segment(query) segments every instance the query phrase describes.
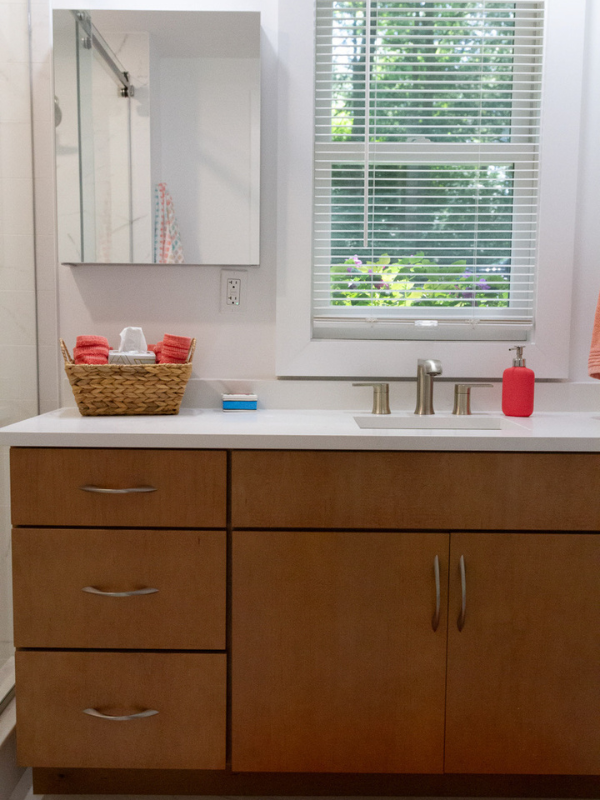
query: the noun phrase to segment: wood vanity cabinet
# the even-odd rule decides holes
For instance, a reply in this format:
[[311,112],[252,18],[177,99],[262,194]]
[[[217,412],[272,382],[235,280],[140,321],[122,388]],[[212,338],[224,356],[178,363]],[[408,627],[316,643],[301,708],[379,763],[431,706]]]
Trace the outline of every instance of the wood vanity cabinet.
[[216,770],[226,767],[226,488],[227,482],[226,453],[215,451],[179,451],[13,448],[10,453],[13,532],[13,569],[19,762],[32,767],[193,769]]
[[[325,775],[438,775],[445,780],[463,775],[600,775],[600,535],[600,455],[588,454],[422,452],[200,451],[12,448],[15,626],[20,761],[55,777],[37,789],[58,792],[65,768],[94,773],[90,783],[70,784],[93,792],[100,773],[169,769],[207,776],[191,793],[226,794],[285,794],[270,776],[307,773],[314,781],[302,794],[339,793]],[[94,707],[107,716],[132,716],[150,708],[160,713],[119,723],[81,713]],[[123,494],[83,491],[81,487],[112,488],[153,486],[157,492]],[[81,591],[87,585],[107,594],[157,587],[159,592],[122,598]]]
[[[232,766],[241,770],[371,771],[598,775],[600,771],[600,536],[599,456],[572,454],[447,453],[321,453],[239,452],[233,453],[233,641]],[[433,557],[439,553],[442,614],[437,632],[432,631],[435,597]],[[459,631],[464,596],[459,567],[461,555],[465,564],[465,623]],[[430,528],[446,528],[446,533],[414,532]]]

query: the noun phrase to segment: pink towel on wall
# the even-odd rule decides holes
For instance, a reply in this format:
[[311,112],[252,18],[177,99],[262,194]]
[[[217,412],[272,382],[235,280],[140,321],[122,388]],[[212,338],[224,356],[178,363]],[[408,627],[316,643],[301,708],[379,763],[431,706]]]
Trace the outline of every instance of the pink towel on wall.
[[185,264],[178,224],[175,215],[173,201],[165,182],[156,184],[155,191],[155,227],[154,262],[166,264]]
[[590,352],[588,362],[588,372],[591,378],[600,379],[600,297],[599,297],[595,315]]

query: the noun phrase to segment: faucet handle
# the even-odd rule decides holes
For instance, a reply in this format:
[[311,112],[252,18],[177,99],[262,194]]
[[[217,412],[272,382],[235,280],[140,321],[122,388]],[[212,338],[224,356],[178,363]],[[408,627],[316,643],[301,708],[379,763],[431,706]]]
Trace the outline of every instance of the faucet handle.
[[367,383],[353,383],[352,385],[356,387],[373,387],[373,403],[372,414],[390,414],[389,397],[389,383]]
[[454,402],[453,415],[471,415],[470,400],[470,393],[472,388],[492,388],[494,384],[488,383],[461,383],[455,384],[454,395]]

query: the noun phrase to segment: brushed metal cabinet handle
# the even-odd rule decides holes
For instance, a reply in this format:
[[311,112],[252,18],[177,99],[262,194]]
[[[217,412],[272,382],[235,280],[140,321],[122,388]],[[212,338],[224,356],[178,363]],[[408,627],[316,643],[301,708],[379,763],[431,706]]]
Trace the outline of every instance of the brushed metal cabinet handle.
[[464,555],[461,555],[459,563],[461,582],[461,611],[457,622],[458,630],[462,631],[465,625],[466,613],[466,572]]
[[135,487],[120,489],[107,488],[90,485],[79,486],[80,490],[94,493],[115,494],[146,493],[157,491],[156,487],[149,486]]
[[122,716],[113,716],[104,714],[93,708],[88,708],[83,710],[83,713],[99,718],[114,721],[127,721],[150,717],[160,713],[156,710],[150,709],[135,714]]
[[104,591],[92,586],[87,586],[82,588],[82,591],[93,594],[111,597],[129,597],[153,594],[159,591],[157,588],[148,587],[136,590],[124,592],[112,592]]
[[436,600],[435,611],[432,620],[432,628],[435,633],[438,628],[440,619],[441,601],[440,574],[439,556],[437,554],[434,559],[434,570],[435,586]]

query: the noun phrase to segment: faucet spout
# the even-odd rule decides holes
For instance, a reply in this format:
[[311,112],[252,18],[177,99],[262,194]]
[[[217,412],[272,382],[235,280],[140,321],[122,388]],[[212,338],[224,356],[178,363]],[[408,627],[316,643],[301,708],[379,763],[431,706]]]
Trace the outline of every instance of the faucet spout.
[[441,361],[434,359],[419,359],[417,371],[417,402],[415,412],[418,415],[434,415],[433,400],[433,378],[442,374],[442,370]]
[[428,359],[424,360],[418,360],[418,367],[422,365],[424,373],[431,376],[437,376],[442,374],[442,370],[441,361],[434,359]]

